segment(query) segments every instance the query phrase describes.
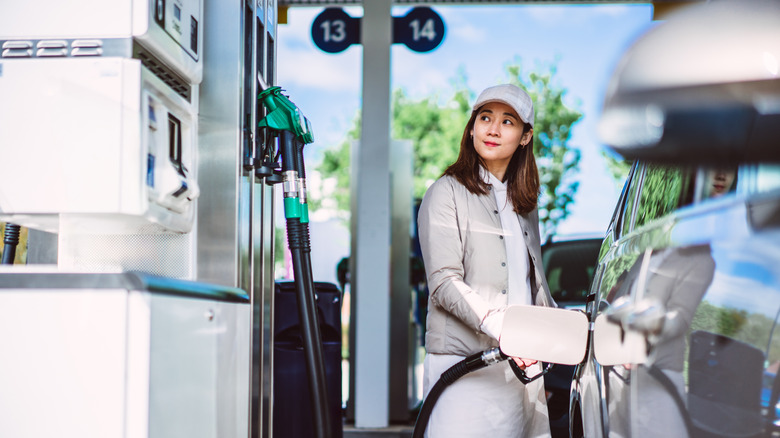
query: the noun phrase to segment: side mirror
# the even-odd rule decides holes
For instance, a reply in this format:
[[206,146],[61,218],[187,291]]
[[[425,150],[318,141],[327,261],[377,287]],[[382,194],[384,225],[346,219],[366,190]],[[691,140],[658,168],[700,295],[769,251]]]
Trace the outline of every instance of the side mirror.
[[739,162],[780,162],[780,148],[776,147],[780,129],[780,45],[767,43],[780,40],[780,2],[759,0],[750,2],[736,1],[707,2],[680,10],[641,37],[622,57],[608,87],[598,130],[603,142],[626,158],[635,160],[692,164],[734,165]]

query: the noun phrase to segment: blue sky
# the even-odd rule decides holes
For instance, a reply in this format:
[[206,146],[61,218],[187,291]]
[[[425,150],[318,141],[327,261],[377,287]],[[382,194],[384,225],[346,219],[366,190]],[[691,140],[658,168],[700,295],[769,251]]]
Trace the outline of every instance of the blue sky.
[[[559,233],[604,233],[620,191],[608,174],[600,154],[602,147],[596,136],[596,125],[601,109],[602,100],[610,75],[624,50],[640,35],[652,26],[652,6],[645,4],[603,5],[433,6],[434,10],[442,17],[447,31],[442,44],[432,52],[416,53],[401,45],[394,45],[392,52],[392,87],[405,89],[414,99],[436,94],[446,101],[452,94],[450,83],[459,68],[465,71],[469,86],[475,93],[502,80],[505,66],[520,58],[525,72],[557,60],[556,85],[567,89],[566,103],[584,114],[583,119],[575,125],[570,145],[582,151],[580,186],[571,215],[559,228]],[[322,53],[314,44],[310,35],[312,22],[323,8],[293,7],[288,12],[288,24],[279,25],[277,73],[280,85],[314,125],[315,142],[305,150],[308,170],[316,166],[324,149],[337,146],[343,141],[360,106],[362,47],[356,44],[337,54]],[[344,10],[353,17],[362,17],[362,8],[351,7]],[[405,15],[409,7],[395,7],[393,16]]]

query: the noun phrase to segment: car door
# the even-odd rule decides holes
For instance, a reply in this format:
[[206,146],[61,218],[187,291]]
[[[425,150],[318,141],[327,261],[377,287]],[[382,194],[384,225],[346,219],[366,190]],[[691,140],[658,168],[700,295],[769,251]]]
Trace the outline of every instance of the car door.
[[[598,270],[598,279],[593,285],[594,301],[589,313],[593,323],[602,323],[607,313],[621,297],[631,297],[632,293],[644,279],[640,274],[646,272],[654,251],[659,251],[670,246],[668,214],[691,201],[692,195],[690,172],[684,168],[639,164],[634,165],[622,198],[615,211],[608,235],[602,247]],[[596,436],[600,429],[605,436],[616,437],[631,436],[631,399],[632,395],[631,374],[634,369],[629,356],[624,363],[604,364],[592,355],[587,365],[583,366],[580,380],[583,384],[583,399],[590,398],[583,410],[595,411],[599,415],[584,414],[583,417],[597,418],[600,424],[588,425],[584,420],[585,436]]]
[[[687,410],[684,418],[690,436],[746,437],[773,436],[778,432],[777,400],[780,382],[776,379],[780,356],[780,340],[776,336],[778,315],[780,311],[780,219],[777,214],[780,204],[779,182],[780,166],[744,166],[738,171],[736,191],[716,198],[707,197],[710,169],[700,169],[697,174],[697,203],[688,214],[682,215],[672,232],[686,237],[681,241],[689,245],[693,242],[706,242],[713,262],[712,280],[694,309],[688,329],[679,336],[684,339],[686,348],[679,351],[683,368],[681,372],[684,385],[681,395]],[[649,381],[644,384],[640,381],[637,389],[645,394],[654,382]],[[640,418],[636,427],[642,432],[646,427]],[[638,404],[634,409],[641,413],[642,406]],[[647,433],[638,436],[655,436]]]
[[[574,438],[606,436],[609,430],[608,410],[606,402],[609,398],[605,393],[604,374],[601,365],[594,359],[593,336],[588,341],[589,345],[586,358],[574,371],[569,404],[570,435]],[[592,323],[600,313],[599,308],[604,300],[599,300],[598,293],[603,282],[614,283],[610,277],[617,268],[613,266],[618,242],[622,234],[621,227],[625,217],[631,218],[636,193],[641,185],[644,166],[634,164],[630,169],[600,250],[595,274],[586,303],[586,312]]]
[[633,337],[646,347],[641,355],[627,348],[623,364],[615,353],[604,363],[595,344],[594,362],[599,365],[603,429],[606,436],[658,437],[679,436],[735,437],[768,436],[777,429],[777,405],[780,383],[776,377],[780,359],[780,341],[775,336],[780,305],[780,200],[777,168],[748,167],[740,170],[735,192],[714,198],[708,197],[708,169],[690,170],[641,165],[628,189],[628,195],[617,224],[616,242],[606,251],[599,264],[602,270],[593,315],[596,332],[605,319],[612,319],[612,327],[619,325],[620,336]]

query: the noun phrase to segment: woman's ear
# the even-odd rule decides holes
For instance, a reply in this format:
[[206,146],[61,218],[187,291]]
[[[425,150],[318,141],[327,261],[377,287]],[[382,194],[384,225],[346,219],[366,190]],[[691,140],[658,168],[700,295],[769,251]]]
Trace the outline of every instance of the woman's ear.
[[533,128],[531,128],[526,132],[524,133],[521,139],[521,145],[524,146],[528,145],[530,141],[533,137]]

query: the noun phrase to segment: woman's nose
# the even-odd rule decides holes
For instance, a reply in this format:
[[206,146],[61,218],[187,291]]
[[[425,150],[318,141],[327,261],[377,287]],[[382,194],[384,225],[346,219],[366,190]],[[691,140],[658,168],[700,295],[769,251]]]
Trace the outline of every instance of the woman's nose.
[[488,129],[488,133],[492,135],[499,135],[500,133],[499,126],[500,126],[498,122],[494,121],[489,124]]

